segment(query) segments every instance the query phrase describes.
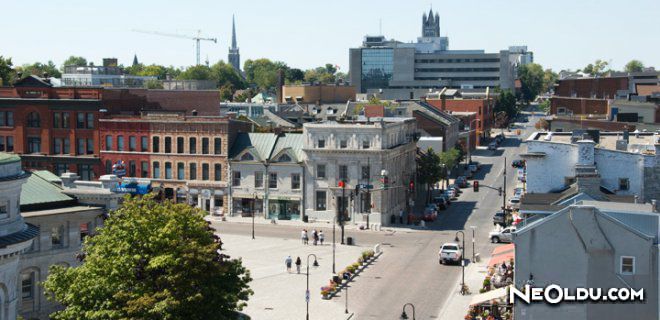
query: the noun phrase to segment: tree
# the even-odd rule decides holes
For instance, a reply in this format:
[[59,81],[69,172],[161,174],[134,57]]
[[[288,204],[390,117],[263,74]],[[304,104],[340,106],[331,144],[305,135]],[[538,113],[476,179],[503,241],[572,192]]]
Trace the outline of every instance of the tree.
[[61,66],[61,70],[64,71],[64,67],[69,66],[87,66],[87,61],[84,57],[78,56],[74,56],[72,55],[63,62]]
[[427,205],[430,200],[431,194],[431,190],[434,184],[442,180],[446,171],[441,167],[440,162],[440,158],[438,154],[434,152],[432,148],[428,148],[430,149],[423,151],[421,155],[417,159],[418,175],[418,179],[419,183],[426,185],[428,197],[427,198]]
[[633,72],[639,72],[643,71],[644,67],[644,65],[641,61],[637,60],[630,60],[625,66],[625,71],[630,73]]
[[[516,99],[514,94],[509,90],[502,90],[496,90],[499,94],[496,101],[494,109],[495,113],[496,125],[502,128],[508,124],[508,119],[512,119],[517,115],[518,111],[516,104]],[[500,116],[498,121],[498,113]]]
[[0,55],[0,86],[6,86],[10,85],[13,81],[14,79],[14,75],[13,64],[11,58],[4,58],[4,57]]
[[144,197],[126,198],[121,208],[111,213],[104,226],[92,237],[86,237],[84,244],[83,263],[77,267],[52,266],[48,278],[43,284],[49,298],[62,304],[65,308],[50,315],[54,319],[226,319],[235,318],[235,311],[243,308],[252,292],[249,288],[250,274],[240,261],[219,253],[221,242],[203,218],[203,212],[186,204],[177,204],[167,201],[160,203],[155,201],[152,194]]
[[163,83],[159,80],[155,79],[150,79],[146,81],[145,80],[144,86],[145,88],[150,89],[164,89]]
[[286,71],[285,77],[287,82],[290,83],[299,83],[303,81],[305,76],[304,72],[300,69],[296,68],[291,68]]
[[559,78],[559,75],[551,70],[552,69],[547,69],[544,71],[543,80],[543,89],[545,92],[549,92],[553,90],[555,84]]
[[607,72],[606,68],[607,70],[609,63],[606,61],[598,59],[592,65],[591,63],[586,66],[582,71],[583,72],[590,75],[591,76],[602,76]]
[[177,78],[181,80],[217,80],[213,76],[210,67],[203,65],[194,65],[196,66],[191,66],[184,70]]
[[217,82],[217,86],[220,88],[226,87],[230,92],[228,96],[231,97],[234,91],[239,89],[243,89],[247,87],[247,83],[245,81],[242,77],[233,66],[223,61],[220,61],[215,64],[211,66],[211,70],[212,78]]
[[57,78],[61,78],[61,73],[57,66],[51,61],[49,61],[45,64],[38,62],[31,64],[25,64],[21,66],[16,68],[16,71],[22,73],[22,77],[26,77],[30,75],[34,75],[40,77],[42,77],[45,72],[50,76]]
[[528,103],[534,100],[538,94],[542,91],[543,88],[544,72],[541,65],[533,63],[523,65],[519,68],[518,75],[521,82],[522,88],[521,87],[523,100]]
[[254,60],[247,59],[244,64],[244,70],[247,81],[249,85],[257,87],[262,90],[269,90],[275,87],[277,84],[278,71],[281,70],[286,74],[287,66],[282,62],[273,62],[264,58]]

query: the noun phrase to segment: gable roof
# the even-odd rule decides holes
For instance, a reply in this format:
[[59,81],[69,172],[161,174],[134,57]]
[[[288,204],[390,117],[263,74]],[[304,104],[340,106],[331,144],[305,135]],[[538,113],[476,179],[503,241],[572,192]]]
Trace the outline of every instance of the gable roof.
[[12,85],[15,87],[52,87],[52,85],[49,81],[34,75],[30,75],[26,77],[17,81]]
[[63,193],[63,189],[49,181],[50,176],[37,171],[32,174],[22,188],[20,199],[20,205],[22,210],[28,211],[47,207],[51,208],[66,205],[70,205],[75,204],[75,199]]
[[275,144],[277,137],[275,134],[269,133],[239,133],[231,148],[229,155],[230,158],[234,158],[247,149],[252,149],[261,160],[265,160],[269,158]]
[[286,133],[278,136],[276,144],[272,153],[270,157],[274,157],[277,155],[283,150],[287,148],[291,148],[291,153],[297,158],[293,161],[299,162],[303,160],[303,134],[299,133]]

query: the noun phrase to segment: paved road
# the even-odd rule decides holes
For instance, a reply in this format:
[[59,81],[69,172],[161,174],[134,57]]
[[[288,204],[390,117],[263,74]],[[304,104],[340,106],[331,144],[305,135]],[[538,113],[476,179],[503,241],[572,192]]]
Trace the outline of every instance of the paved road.
[[[515,170],[510,167],[510,162],[515,159],[521,148],[520,139],[526,138],[533,130],[534,119],[530,115],[530,121],[522,127],[523,133],[520,138],[508,138],[498,151],[478,150],[473,155],[473,160],[482,163],[482,168],[476,176],[480,181],[480,192],[474,193],[471,188],[463,190],[463,194],[446,211],[442,211],[438,220],[428,225],[428,230],[412,230],[404,228],[387,228],[382,232],[347,230],[347,236],[352,236],[361,244],[383,243],[384,254],[372,267],[361,275],[351,286],[349,294],[349,311],[356,314],[352,319],[396,319],[400,316],[403,303],[410,302],[416,305],[416,319],[435,319],[449,296],[458,292],[461,275],[461,267],[440,265],[437,259],[438,248],[445,242],[453,242],[456,232],[460,230],[465,230],[466,257],[472,257],[471,231],[470,226],[476,226],[476,252],[480,252],[482,256],[488,256],[494,245],[489,243],[487,233],[493,229],[492,215],[503,203],[497,191],[486,186],[499,187],[503,182],[503,157],[507,156],[507,192],[509,197],[516,183]],[[298,239],[300,227],[262,225],[257,225],[257,236]],[[215,224],[220,233],[249,234],[251,226],[247,224]],[[330,300],[343,310],[344,297]],[[331,232],[325,231],[327,240],[331,241]],[[470,288],[475,293],[479,288]]]

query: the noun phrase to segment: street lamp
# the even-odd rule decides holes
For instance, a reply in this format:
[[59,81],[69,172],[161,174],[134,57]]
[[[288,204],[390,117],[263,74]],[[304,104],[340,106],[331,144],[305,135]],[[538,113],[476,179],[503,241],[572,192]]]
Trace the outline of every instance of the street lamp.
[[467,144],[467,155],[468,155],[466,159],[468,163],[467,162],[468,166],[471,162],[470,141],[470,134],[473,131],[469,128],[472,128],[472,123],[475,121],[479,121],[480,124],[481,122],[482,121],[478,118],[471,120],[468,127]]
[[415,306],[411,303],[407,303],[403,305],[402,315],[401,313],[400,319],[404,320],[409,319],[408,316],[405,311],[406,306],[410,306],[412,309],[412,313],[413,317],[412,320],[415,320]]
[[256,192],[253,192],[252,212],[252,238],[254,241],[255,237],[255,210],[257,198],[257,196]]
[[[461,292],[463,292],[463,289],[465,286],[465,260],[463,255],[461,255],[462,276]],[[464,232],[459,230],[459,231],[456,232],[455,241],[458,242],[459,240],[458,235],[459,233],[462,235],[463,253],[465,249],[465,236]]]
[[472,230],[472,262],[475,262],[475,234],[476,226],[470,226],[470,227]]
[[314,267],[318,267],[319,265],[317,261],[317,256],[314,254],[310,254],[307,256],[306,279],[307,283],[306,292],[306,319],[309,320],[309,302],[310,298],[309,283],[309,258],[314,255],[314,260],[313,265]]
[[341,202],[339,208],[339,221],[341,229],[341,244],[344,245],[344,219],[345,203],[346,199],[345,198],[345,193],[346,183],[343,179],[338,182],[338,186],[340,187],[342,191],[342,195]]

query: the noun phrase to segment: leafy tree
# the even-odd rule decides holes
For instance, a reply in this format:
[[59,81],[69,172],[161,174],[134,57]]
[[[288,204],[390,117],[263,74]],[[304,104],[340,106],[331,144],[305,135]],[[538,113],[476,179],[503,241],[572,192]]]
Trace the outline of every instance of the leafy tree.
[[590,63],[581,71],[588,74],[591,76],[602,76],[609,70],[606,70],[610,64],[606,61],[598,59],[592,64]]
[[542,91],[544,83],[544,72],[540,64],[531,63],[530,64],[526,64],[520,67],[518,73],[519,79],[521,80],[522,90],[522,99],[528,103],[534,100],[538,94]]
[[325,69],[326,73],[332,74],[333,75],[337,72],[337,68],[333,65],[329,63],[326,63],[325,65]]
[[14,74],[13,65],[12,61],[10,57],[4,58],[4,57],[0,55],[0,86],[7,86],[11,84],[14,78]]
[[549,112],[551,107],[551,103],[549,99],[547,99],[545,100],[539,104],[540,109],[547,113]]
[[262,90],[269,90],[275,87],[277,83],[278,70],[283,70],[285,73],[288,68],[283,62],[273,62],[268,59],[263,58],[255,60],[246,60],[244,64],[244,70],[247,82],[252,86],[257,87]]
[[234,91],[231,85],[224,85],[219,89],[220,93],[220,96],[222,101],[231,101],[233,97],[233,93]]
[[221,243],[204,219],[201,211],[185,204],[176,204],[168,201],[157,203],[152,194],[141,198],[126,198],[121,208],[113,212],[96,235],[85,239],[82,265],[75,267],[52,266],[48,278],[43,284],[49,298],[62,304],[65,308],[50,315],[54,319],[226,319],[235,318],[234,312],[243,308],[252,292],[247,285],[251,280],[249,271],[242,266],[242,262],[219,253]]
[[191,66],[184,70],[177,78],[181,80],[217,80],[212,74],[210,67],[205,65],[194,65],[196,66]]
[[49,61],[45,64],[38,62],[31,64],[25,64],[21,66],[16,68],[16,72],[22,72],[24,77],[31,75],[42,77],[45,72],[50,76],[54,77],[59,78],[61,77],[61,73],[57,66],[51,61]]
[[[496,122],[496,126],[503,127],[508,124],[508,119],[512,119],[517,115],[518,111],[516,104],[516,99],[514,94],[509,90],[499,90],[499,89],[495,91],[499,93],[494,107]],[[498,112],[500,114],[500,118],[497,122],[497,116]]]
[[559,75],[551,70],[552,69],[547,69],[544,71],[543,80],[543,90],[547,92],[552,91],[554,87],[554,85],[557,81],[559,79]]
[[625,71],[628,72],[639,72],[643,71],[644,67],[644,65],[641,61],[637,60],[630,60],[625,66]]
[[247,87],[247,84],[240,74],[230,64],[220,61],[215,64],[211,66],[211,72],[213,80],[217,81],[217,86],[220,88],[226,88],[229,92],[228,93],[228,97],[232,96],[234,91],[238,89],[243,89]]
[[63,62],[61,66],[61,70],[64,71],[64,67],[67,66],[87,66],[87,61],[84,57],[78,56],[74,56],[72,55]]
[[305,76],[304,72],[300,69],[296,68],[289,68],[291,69],[287,69],[285,76],[287,82],[290,83],[299,83],[303,81]]
[[144,86],[145,88],[150,89],[164,89],[163,83],[159,80],[155,79],[151,79],[146,81],[145,80]]
[[326,64],[326,67],[319,67],[314,69],[310,69],[305,71],[305,81],[311,83],[315,82],[319,82],[325,84],[335,83],[335,76],[334,72],[328,72],[337,70],[330,64]]
[[418,175],[418,179],[419,183],[426,185],[428,197],[427,198],[427,205],[430,200],[431,194],[431,190],[434,184],[442,180],[446,171],[441,167],[440,162],[440,156],[434,152],[432,148],[427,149],[417,158]]

